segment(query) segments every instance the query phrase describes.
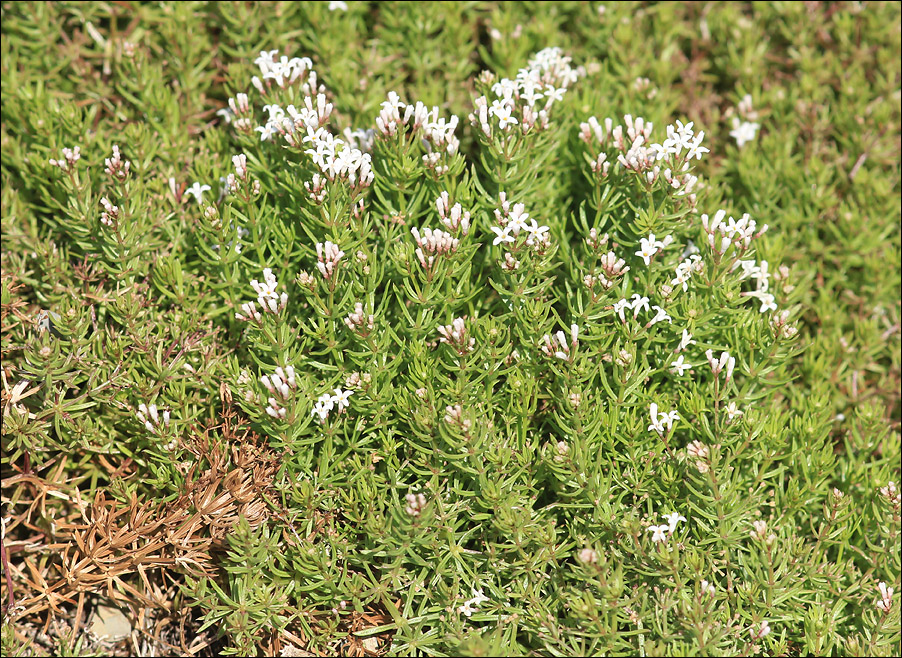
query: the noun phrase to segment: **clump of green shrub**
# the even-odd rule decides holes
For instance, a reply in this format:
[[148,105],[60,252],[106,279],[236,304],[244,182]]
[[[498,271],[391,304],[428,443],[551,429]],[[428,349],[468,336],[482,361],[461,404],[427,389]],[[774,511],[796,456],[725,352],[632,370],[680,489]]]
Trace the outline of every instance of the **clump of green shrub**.
[[[557,46],[520,54],[519,68],[478,73],[464,64],[450,98],[470,97],[462,112],[400,87],[360,106],[339,71],[335,83],[301,50],[268,50],[230,62],[221,110],[210,124],[177,136],[173,121],[183,111],[140,45],[108,42],[116,64],[115,93],[168,116],[164,133],[151,116],[97,133],[98,109],[51,103],[52,119],[43,117],[44,90],[24,89],[4,112],[4,143],[13,128],[46,120],[54,132],[16,144],[3,159],[4,273],[4,473],[49,471],[64,457],[82,461],[63,485],[73,513],[76,489],[101,490],[124,505],[136,499],[154,502],[160,519],[195,514],[191,533],[148,530],[133,541],[162,537],[153,580],[169,584],[225,654],[252,655],[296,648],[326,653],[368,650],[391,655],[598,655],[894,654],[899,646],[900,505],[898,432],[876,400],[841,415],[826,387],[794,394],[805,352],[813,275],[788,255],[780,213],[704,175],[708,158],[743,158],[767,123],[751,96],[740,97],[715,141],[705,125],[656,105],[652,122],[592,88],[609,73]],[[43,596],[18,582],[20,604],[8,616],[47,614]],[[143,572],[127,581],[152,603],[161,603]],[[185,84],[197,92],[207,83],[202,59]],[[122,468],[112,475],[88,464],[97,454]],[[654,95],[650,80],[639,77],[629,94]],[[186,557],[190,539],[208,551],[199,563]],[[67,572],[46,555],[40,567],[59,578]],[[33,510],[15,525],[41,523]],[[207,485],[221,498],[193,495]],[[23,503],[9,499],[11,518]]]

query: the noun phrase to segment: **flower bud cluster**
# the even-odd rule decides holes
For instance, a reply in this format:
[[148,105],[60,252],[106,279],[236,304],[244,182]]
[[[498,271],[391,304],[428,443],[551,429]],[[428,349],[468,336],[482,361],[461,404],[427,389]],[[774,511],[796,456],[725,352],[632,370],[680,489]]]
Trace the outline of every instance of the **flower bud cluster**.
[[710,459],[709,461],[710,452],[709,447],[694,439],[686,448],[688,456],[695,460],[695,467],[702,474],[707,473],[710,469]]
[[667,127],[667,138],[661,143],[650,143],[653,125],[642,118],[624,115],[626,127],[615,125],[613,119],[607,117],[602,125],[595,116],[580,124],[579,138],[589,146],[591,171],[599,178],[609,175],[612,158],[624,169],[642,175],[645,182],[652,186],[660,177],[675,191],[675,195],[685,197],[693,207],[696,201],[694,192],[699,179],[688,171],[692,160],[700,158],[710,150],[703,146],[704,132],[694,133],[691,122],[685,125],[680,121]]
[[900,492],[897,486],[894,482],[890,481],[886,486],[880,488],[879,492],[882,498],[888,502],[894,509],[898,510],[902,504],[902,496],[900,496]]
[[730,356],[729,352],[723,351],[718,358],[714,356],[713,351],[709,349],[705,353],[706,357],[714,375],[718,377],[721,372],[725,370],[725,382],[729,382],[732,377],[736,361],[735,357]]
[[254,130],[253,114],[250,108],[249,100],[247,94],[243,93],[238,93],[235,98],[229,98],[228,103],[228,108],[223,108],[216,113],[223,116],[226,122],[233,125],[238,132],[245,134],[251,134]]
[[554,338],[548,334],[544,335],[540,342],[540,347],[543,353],[548,357],[555,357],[569,362],[578,347],[578,341],[579,329],[576,324],[572,324],[570,328],[570,340],[568,344],[567,336],[561,329],[555,333]]
[[405,511],[410,517],[418,517],[426,506],[427,502],[425,495],[421,493],[418,494],[408,493],[405,497],[406,504]]
[[449,195],[447,191],[443,191],[440,196],[436,199],[436,207],[440,218],[443,225],[451,231],[457,232],[459,230],[464,237],[468,234],[470,226],[470,212],[464,211],[460,203],[456,203],[450,207]]
[[877,609],[886,614],[888,614],[892,607],[892,597],[895,589],[887,586],[885,582],[881,582],[878,584],[878,588],[880,595],[880,600],[874,605]]
[[273,375],[264,375],[260,377],[260,381],[270,394],[268,401],[269,405],[266,409],[267,414],[276,419],[285,419],[287,411],[283,404],[291,398],[292,392],[298,388],[294,369],[291,365],[284,367],[277,367]]
[[119,148],[116,144],[112,146],[113,153],[110,158],[105,159],[105,173],[116,180],[121,182],[127,179],[130,172],[130,162],[122,160]]
[[237,194],[242,193],[248,201],[251,195],[259,195],[261,190],[261,184],[259,180],[250,181],[248,177],[247,162],[246,155],[242,154],[232,156],[232,161],[235,171],[234,173],[229,173],[225,180],[226,191],[231,194]]
[[782,312],[774,313],[770,321],[771,326],[774,332],[775,337],[780,338],[793,339],[798,333],[798,329],[794,325],[788,324],[790,314],[788,310],[783,310]]
[[439,108],[435,105],[431,110],[419,100],[414,105],[403,102],[395,91],[391,91],[381,105],[381,110],[376,120],[376,134],[382,139],[389,139],[402,134],[411,137],[421,133],[424,146],[428,152],[423,157],[423,164],[437,175],[444,175],[449,169],[446,158],[457,154],[459,149],[459,139],[454,135],[460,119],[453,115],[447,120],[439,115]]
[[144,425],[148,432],[155,434],[159,434],[165,429],[169,427],[170,421],[170,410],[165,410],[159,411],[155,404],[148,405],[140,403],[136,415],[139,421]]
[[62,150],[63,159],[50,159],[48,163],[52,166],[55,166],[68,173],[74,169],[75,165],[80,158],[80,146],[76,146],[74,149],[64,148]]
[[458,404],[459,405],[450,405],[446,406],[446,412],[443,421],[449,424],[458,426],[465,431],[469,431],[472,426],[470,419],[464,417],[462,405]]
[[459,355],[464,355],[472,351],[475,346],[475,338],[468,336],[467,329],[463,318],[456,318],[448,325],[439,327],[438,332],[440,335],[440,342],[447,344],[456,350]]
[[317,256],[318,256],[317,268],[325,280],[329,280],[333,278],[337,264],[346,253],[341,251],[337,245],[329,241],[324,243],[316,243]]
[[449,233],[437,229],[423,228],[422,233],[414,226],[410,231],[417,244],[416,255],[422,267],[430,272],[437,257],[445,256],[456,252],[459,245],[459,239],[455,238]]
[[112,203],[107,197],[102,197],[99,203],[103,206],[104,210],[101,214],[101,223],[111,228],[116,228],[117,226],[120,215],[118,206],[112,204]]
[[749,532],[752,539],[762,541],[769,547],[773,545],[777,538],[775,534],[771,533],[768,533],[768,529],[767,522],[763,520],[757,520],[753,522],[753,530]]
[[356,303],[354,312],[344,318],[344,322],[350,330],[363,336],[368,335],[374,328],[374,316],[365,314],[363,304],[358,302]]
[[597,228],[591,228],[589,234],[585,241],[586,243],[593,252],[598,252],[606,248],[610,238],[607,233],[599,236]]

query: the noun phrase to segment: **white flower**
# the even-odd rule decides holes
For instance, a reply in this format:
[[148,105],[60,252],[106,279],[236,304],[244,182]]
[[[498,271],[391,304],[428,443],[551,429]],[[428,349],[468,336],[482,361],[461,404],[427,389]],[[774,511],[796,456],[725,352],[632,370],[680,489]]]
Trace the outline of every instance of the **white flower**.
[[701,580],[701,592],[708,595],[712,597],[716,595],[716,589],[713,583],[710,583],[706,580]]
[[467,617],[469,617],[476,611],[472,604],[470,600],[468,600],[462,605],[458,608],[459,612]]
[[650,327],[658,322],[666,320],[668,323],[672,323],[671,317],[659,306],[656,305],[651,308],[657,312],[655,316],[649,323]]
[[348,400],[353,393],[351,390],[343,391],[339,387],[334,390],[335,395],[330,397],[333,404],[337,405],[339,411],[348,408],[349,404]]
[[677,512],[674,512],[668,515],[662,515],[664,519],[666,519],[668,523],[668,530],[669,534],[673,534],[679,521],[684,521],[688,520]]
[[761,124],[745,121],[741,121],[737,116],[732,119],[733,130],[728,134],[735,139],[739,148],[741,148],[747,143],[754,140],[757,132]]
[[338,10],[343,11],[347,11],[348,7],[347,3],[341,0],[332,0],[329,2],[328,9],[330,11],[334,11]]
[[503,243],[510,243],[514,242],[514,238],[509,235],[510,227],[508,226],[502,229],[502,228],[493,226],[491,229],[496,235],[496,237],[493,241],[493,245],[497,245]]
[[732,422],[735,417],[744,415],[743,411],[739,410],[735,402],[736,401],[732,401],[724,408],[728,416],[728,422]]
[[511,109],[505,105],[497,107],[493,107],[491,111],[496,117],[498,120],[499,126],[502,130],[506,130],[511,125],[515,125],[519,122],[515,117],[511,116]]
[[202,185],[198,182],[196,182],[185,191],[185,196],[190,195],[188,194],[195,196],[198,204],[202,204],[203,198],[203,193],[206,191],[210,191],[211,187],[208,185]]
[[651,234],[646,238],[640,238],[640,244],[641,246],[640,251],[635,252],[635,255],[640,256],[643,260],[645,265],[648,266],[652,257],[658,252],[658,248],[656,245],[655,234]]
[[875,604],[876,608],[887,614],[889,613],[892,606],[892,597],[894,592],[893,588],[887,586],[885,582],[879,582],[878,587],[882,599]]
[[675,351],[680,352],[687,348],[690,345],[696,344],[696,341],[692,339],[692,334],[685,329],[683,329],[680,343]]
[[662,525],[658,526],[649,526],[646,531],[653,532],[652,541],[656,543],[666,541],[669,527],[668,525]]
[[647,311],[649,310],[649,298],[642,296],[639,294],[634,294],[631,299],[630,305],[634,313],[634,318],[638,315],[639,311],[643,308]]
[[676,361],[671,364],[670,371],[678,376],[683,376],[684,373],[692,367],[692,365],[684,362],[684,358],[681,354]]
[[474,605],[478,606],[485,602],[489,601],[489,598],[485,596],[482,588],[477,589],[475,588],[471,588],[472,599],[471,600]]
[[624,312],[627,307],[629,307],[629,302],[625,299],[621,299],[612,306],[616,314],[617,313],[621,320],[621,322],[625,322],[625,316]]

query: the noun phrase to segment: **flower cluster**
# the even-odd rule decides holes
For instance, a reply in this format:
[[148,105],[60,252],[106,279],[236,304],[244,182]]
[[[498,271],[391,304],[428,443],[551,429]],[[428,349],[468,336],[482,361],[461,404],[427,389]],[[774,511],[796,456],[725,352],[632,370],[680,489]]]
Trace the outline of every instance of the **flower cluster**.
[[661,515],[668,522],[666,525],[648,526],[647,531],[653,533],[652,540],[655,543],[665,542],[667,538],[673,534],[679,521],[684,521],[688,520],[677,512]]
[[311,412],[314,417],[317,417],[320,423],[325,423],[328,418],[331,411],[336,408],[336,413],[340,414],[350,406],[349,399],[354,391],[335,388],[332,395],[326,393],[319,397]]
[[277,60],[275,58],[279,50],[262,51],[254,61],[259,68],[262,80],[257,76],[252,77],[252,84],[261,94],[265,94],[274,84],[283,90],[299,81],[305,88],[305,92],[316,89],[316,74],[312,67],[312,61],[308,58],[289,58],[284,55]]
[[291,391],[296,390],[297,385],[294,368],[290,365],[283,368],[277,367],[274,374],[261,376],[260,381],[271,395],[268,399],[269,405],[266,409],[267,414],[276,419],[285,419],[287,411],[282,403],[288,401],[291,396]]
[[695,190],[699,179],[689,172],[692,159],[699,159],[710,150],[703,146],[704,132],[694,133],[691,122],[685,125],[680,121],[667,127],[667,138],[661,143],[650,143],[653,125],[642,118],[624,115],[626,127],[615,125],[613,119],[605,118],[603,126],[594,115],[580,125],[579,138],[589,146],[590,167],[595,177],[604,178],[610,173],[612,158],[624,169],[641,175],[648,186],[660,179],[664,180],[677,197],[685,197],[692,207],[696,202]]
[[[285,309],[288,299],[287,293],[284,292],[280,294],[277,292],[278,282],[270,267],[263,270],[264,280],[261,284],[257,279],[251,280],[250,285],[258,295],[257,300],[264,312],[279,315]],[[241,312],[235,314],[236,319],[243,321],[253,320],[259,324],[262,320],[262,316],[257,310],[254,302],[248,302],[241,305]]]
[[518,126],[521,133],[526,134],[533,130],[541,131],[547,128],[549,123],[548,113],[553,103],[561,101],[569,86],[585,74],[583,67],[575,68],[571,66],[571,58],[564,56],[559,48],[547,48],[537,53],[528,63],[526,67],[519,70],[514,80],[504,78],[494,83],[490,89],[495,98],[490,101],[483,95],[475,99],[473,113],[468,116],[471,124],[480,130],[481,135],[491,140],[498,130],[502,134],[508,133],[513,126]]
[[564,331],[557,331],[553,339],[549,334],[544,335],[541,341],[540,346],[543,353],[549,357],[555,357],[565,361],[570,361],[578,346],[579,327],[573,323],[570,328],[570,339],[569,344]]
[[[511,204],[504,191],[499,194],[499,203],[501,207],[494,210],[495,219],[498,226],[492,226],[491,230],[496,236],[493,241],[493,245],[512,245],[509,249],[515,253],[527,246],[540,254],[544,253],[550,244],[549,227],[540,225],[525,212],[525,207],[523,203]],[[521,241],[518,239],[521,235],[525,238]]]
[[651,260],[673,242],[673,237],[669,235],[662,240],[657,240],[655,234],[651,234],[646,238],[640,238],[640,250],[634,253],[636,256],[640,256],[646,266],[650,265]]
[[737,147],[741,149],[747,143],[756,139],[757,132],[760,128],[760,124],[754,121],[758,116],[758,112],[753,110],[751,95],[746,94],[740,102],[736,109],[739,116],[732,116],[732,129],[729,134],[737,141]]
[[704,230],[707,235],[707,243],[717,257],[722,257],[732,245],[742,254],[749,249],[752,240],[758,238],[769,229],[766,223],[759,229],[756,222],[750,218],[748,213],[744,214],[738,221],[731,216],[727,218],[726,211],[721,209],[711,218],[706,214],[701,214],[701,219]]
[[633,311],[633,319],[637,318],[641,310],[649,311],[651,310],[655,311],[655,316],[644,326],[648,328],[665,319],[668,323],[672,323],[672,319],[663,308],[657,305],[653,305],[649,309],[649,298],[636,293],[632,295],[630,300],[623,298],[616,302],[613,306],[614,311],[619,317],[622,323],[626,324],[626,318],[625,313],[628,308]]
[[777,310],[774,295],[769,292],[769,283],[771,275],[768,270],[768,262],[764,260],[758,262],[754,260],[737,260],[732,269],[742,268],[740,279],[752,279],[755,283],[755,290],[750,292],[742,292],[743,296],[752,297],[756,298],[761,302],[760,313]]
[[681,286],[684,292],[688,290],[688,283],[693,273],[701,273],[704,269],[705,263],[698,254],[694,253],[687,258],[681,261],[677,266],[675,272],[676,277],[670,281],[671,291]]
[[664,413],[658,414],[658,405],[655,403],[651,403],[649,409],[651,423],[648,427],[649,432],[653,430],[662,436],[671,431],[674,422],[680,418],[678,413],[674,410]]
[[453,115],[447,120],[439,115],[439,110],[437,106],[430,109],[420,101],[410,105],[403,101],[396,92],[390,91],[386,101],[382,101],[380,113],[376,119],[376,134],[384,140],[398,136],[411,139],[418,135],[422,135],[423,144],[427,151],[423,158],[424,165],[438,176],[445,174],[449,169],[447,158],[458,154],[459,141],[455,134],[459,121],[458,117]]
[[489,600],[489,598],[484,595],[482,588],[471,588],[471,598],[458,608],[459,612],[467,617],[471,616],[481,604]]
[[475,346],[475,338],[468,336],[467,329],[463,318],[455,318],[450,325],[442,326],[438,327],[439,339],[441,343],[446,343],[457,351],[461,355],[467,354],[473,350]]
[[155,404],[148,405],[140,403],[136,415],[138,419],[150,433],[157,434],[169,427],[170,421],[170,410],[165,410],[159,411]]

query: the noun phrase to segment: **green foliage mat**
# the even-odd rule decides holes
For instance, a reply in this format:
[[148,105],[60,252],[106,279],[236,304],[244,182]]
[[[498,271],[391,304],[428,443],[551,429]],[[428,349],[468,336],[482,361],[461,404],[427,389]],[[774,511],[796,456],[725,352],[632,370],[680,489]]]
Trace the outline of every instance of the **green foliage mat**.
[[[899,3],[163,2],[3,2],[2,7],[2,277],[2,647],[4,655],[899,655],[900,645],[900,9]],[[117,607],[128,622],[124,635],[105,631]]]

